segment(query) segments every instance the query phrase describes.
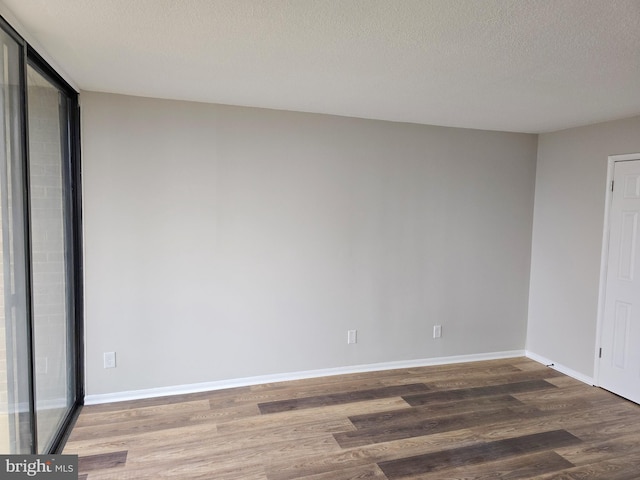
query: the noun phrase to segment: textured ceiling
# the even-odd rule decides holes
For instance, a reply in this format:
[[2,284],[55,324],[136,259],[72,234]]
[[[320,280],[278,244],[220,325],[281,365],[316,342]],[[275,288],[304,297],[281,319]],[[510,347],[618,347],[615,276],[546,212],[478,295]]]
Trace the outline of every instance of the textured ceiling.
[[640,114],[640,0],[3,0],[4,4],[81,89],[126,94],[270,108],[439,125],[524,132],[544,132]]

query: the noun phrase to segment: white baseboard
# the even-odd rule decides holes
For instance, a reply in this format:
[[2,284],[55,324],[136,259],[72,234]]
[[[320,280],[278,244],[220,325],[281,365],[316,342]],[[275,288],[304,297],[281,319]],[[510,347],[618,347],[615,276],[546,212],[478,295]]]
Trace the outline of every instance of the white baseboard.
[[[36,411],[57,410],[66,409],[68,406],[68,400],[65,398],[60,398],[56,399],[47,399],[43,400],[41,399],[36,402]],[[0,414],[5,415],[10,413],[15,414],[20,414],[29,412],[31,410],[29,402],[21,402],[13,406],[9,412],[9,405],[3,402],[3,403],[0,407]]]
[[526,351],[525,354],[527,357],[537,362],[554,369],[564,374],[589,385],[594,387],[595,383],[593,378],[578,372],[570,368],[553,361],[549,359],[529,351]]
[[276,374],[200,383],[111,393],[85,395],[84,405],[90,405],[158,397],[202,392],[270,383],[328,376],[396,369],[470,362],[519,357],[525,356],[525,350],[508,351],[434,358],[389,362],[296,372],[280,374]]

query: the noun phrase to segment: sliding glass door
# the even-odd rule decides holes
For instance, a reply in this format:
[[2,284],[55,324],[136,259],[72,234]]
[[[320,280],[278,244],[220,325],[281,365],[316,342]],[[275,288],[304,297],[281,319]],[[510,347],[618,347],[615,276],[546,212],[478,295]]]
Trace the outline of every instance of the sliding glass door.
[[75,388],[73,344],[73,331],[70,327],[69,314],[73,307],[72,289],[69,281],[71,272],[69,268],[73,252],[70,202],[68,160],[69,155],[68,108],[68,99],[65,93],[30,64],[27,70],[28,113],[30,237],[33,349],[35,361],[35,390],[38,443],[42,451],[50,446],[65,417],[75,400]]
[[46,453],[58,450],[82,400],[81,361],[81,313],[79,193],[79,176],[77,167],[78,133],[77,94],[2,20],[0,35],[0,195],[1,244],[0,299],[0,453]]
[[24,102],[23,74],[24,68],[24,55],[23,46],[6,32],[0,30],[0,213],[2,230],[0,239],[2,243],[0,261],[2,268],[0,272],[0,376],[0,447],[3,453],[31,452],[32,444],[31,405],[33,401],[29,377],[31,365],[30,353],[31,333],[29,326],[29,307],[26,247],[26,225],[24,157],[25,153]]

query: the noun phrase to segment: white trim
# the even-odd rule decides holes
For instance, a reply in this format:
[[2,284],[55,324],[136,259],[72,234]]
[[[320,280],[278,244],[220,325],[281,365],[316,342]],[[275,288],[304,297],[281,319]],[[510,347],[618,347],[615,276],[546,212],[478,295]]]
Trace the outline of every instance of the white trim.
[[532,352],[526,351],[525,353],[526,357],[537,362],[549,367],[557,371],[589,385],[594,386],[594,379],[588,376],[583,374],[563,365],[557,363],[547,358]]
[[84,404],[89,405],[167,396],[202,392],[270,383],[338,375],[397,369],[491,360],[520,357],[526,355],[524,350],[508,351],[433,358],[390,362],[362,365],[267,375],[193,384],[100,394],[86,395]]
[[0,410],[0,415],[17,414],[28,413],[30,410],[30,404],[27,402],[21,402],[17,404],[13,404],[11,409],[9,409],[9,405],[3,401],[2,407]]
[[610,223],[610,212],[613,193],[610,187],[614,177],[615,162],[626,161],[640,160],[640,153],[626,154],[612,155],[608,156],[607,165],[607,173],[603,230],[599,285],[596,334],[596,342],[594,350],[594,373],[593,384],[599,386],[600,384],[600,367],[599,348],[601,348],[602,330],[602,326],[604,322],[604,316],[606,297],[606,284],[608,264]]
[[[68,406],[68,400],[65,398],[60,398],[56,399],[36,400],[36,413],[45,410],[49,410],[66,409]],[[11,410],[8,409],[9,405],[3,402],[3,404],[0,408],[0,414],[5,415],[11,413],[13,414],[18,413],[26,413],[30,411],[30,404],[27,402],[22,402],[13,405]]]

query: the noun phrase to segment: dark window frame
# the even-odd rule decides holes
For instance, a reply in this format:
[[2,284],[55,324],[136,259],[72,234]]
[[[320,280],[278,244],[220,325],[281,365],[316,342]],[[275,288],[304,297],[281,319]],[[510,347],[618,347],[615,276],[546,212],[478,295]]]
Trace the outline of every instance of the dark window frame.
[[46,61],[4,18],[0,15],[0,28],[21,46],[22,54],[20,60],[20,121],[22,128],[22,173],[25,187],[23,191],[25,236],[27,306],[27,335],[29,387],[29,410],[31,437],[31,453],[38,453],[37,422],[35,391],[35,362],[33,344],[33,301],[31,272],[32,272],[30,227],[29,145],[27,75],[27,67],[30,66],[62,91],[67,97],[68,117],[66,121],[67,130],[68,162],[65,158],[65,186],[69,194],[65,207],[70,215],[69,231],[71,246],[71,256],[67,271],[67,277],[70,286],[68,299],[71,310],[70,339],[73,345],[72,371],[74,400],[63,420],[46,453],[60,453],[84,404],[84,327],[82,221],[80,123],[79,93],[57,72]]

